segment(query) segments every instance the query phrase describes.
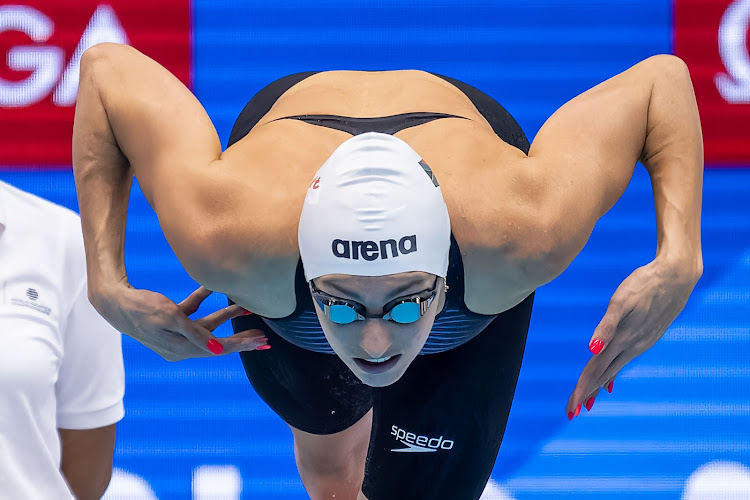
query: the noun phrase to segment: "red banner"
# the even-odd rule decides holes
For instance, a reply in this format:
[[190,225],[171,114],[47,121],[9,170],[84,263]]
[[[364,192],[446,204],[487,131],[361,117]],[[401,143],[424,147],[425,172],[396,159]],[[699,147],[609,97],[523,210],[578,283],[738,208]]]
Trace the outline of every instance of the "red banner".
[[723,166],[750,166],[750,0],[674,0],[675,29],[674,52],[688,64],[695,89],[703,126],[706,163]]
[[127,43],[159,62],[186,84],[190,84],[191,66],[190,0],[28,0],[14,5],[0,5],[0,165],[8,166],[27,165],[55,165],[69,167],[71,160],[71,137],[81,55],[88,47],[101,42]]

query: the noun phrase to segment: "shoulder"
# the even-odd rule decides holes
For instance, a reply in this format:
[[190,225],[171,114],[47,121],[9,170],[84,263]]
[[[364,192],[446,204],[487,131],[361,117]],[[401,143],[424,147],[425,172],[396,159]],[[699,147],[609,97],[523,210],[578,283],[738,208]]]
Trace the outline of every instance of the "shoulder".
[[552,280],[559,265],[555,237],[560,229],[551,226],[553,219],[547,212],[549,205],[544,202],[550,184],[540,177],[541,172],[523,152],[499,139],[489,128],[470,120],[446,122],[436,122],[431,132],[439,136],[430,137],[425,127],[422,137],[413,132],[410,142],[435,172],[449,210],[452,231],[460,248],[464,265],[465,303],[472,312],[484,314],[500,313],[518,304],[539,286]]

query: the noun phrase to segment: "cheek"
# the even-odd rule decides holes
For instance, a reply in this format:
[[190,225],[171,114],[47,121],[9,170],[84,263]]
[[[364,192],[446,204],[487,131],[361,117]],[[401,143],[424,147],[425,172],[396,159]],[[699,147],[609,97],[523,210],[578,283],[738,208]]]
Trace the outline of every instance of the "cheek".
[[417,327],[398,336],[401,341],[401,345],[402,349],[415,355],[419,353],[424,345],[430,333],[432,326],[432,322],[428,323]]
[[319,318],[324,335],[326,339],[335,352],[340,355],[345,354],[345,351],[351,350],[353,346],[356,346],[358,342],[358,336],[349,331],[345,328],[338,327],[328,322],[324,323],[325,318]]

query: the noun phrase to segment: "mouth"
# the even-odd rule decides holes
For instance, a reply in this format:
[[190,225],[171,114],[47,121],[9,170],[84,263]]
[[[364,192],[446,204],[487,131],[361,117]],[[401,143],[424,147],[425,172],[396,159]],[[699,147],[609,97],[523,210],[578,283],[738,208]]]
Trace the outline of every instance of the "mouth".
[[401,356],[401,354],[379,358],[353,358],[358,367],[364,371],[371,374],[377,374],[382,373],[390,369],[397,363]]

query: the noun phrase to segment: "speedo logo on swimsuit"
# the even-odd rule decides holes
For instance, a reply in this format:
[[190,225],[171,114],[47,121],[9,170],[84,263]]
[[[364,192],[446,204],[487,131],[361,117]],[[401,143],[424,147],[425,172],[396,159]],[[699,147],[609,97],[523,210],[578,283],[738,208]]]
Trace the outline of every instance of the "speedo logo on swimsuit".
[[390,249],[390,257],[396,258],[401,254],[408,254],[417,251],[417,242],[416,235],[403,236],[398,242],[394,239],[382,240],[380,242],[370,241],[353,241],[338,239],[332,240],[332,251],[334,256],[340,258],[351,259],[358,260],[361,256],[363,260],[372,261],[378,259],[388,259]]
[[437,438],[415,434],[402,429],[394,424],[391,429],[391,435],[400,443],[408,447],[400,448],[391,449],[392,452],[435,452],[439,450],[448,450],[452,449],[454,445],[454,441],[450,440],[446,440],[441,436]]

